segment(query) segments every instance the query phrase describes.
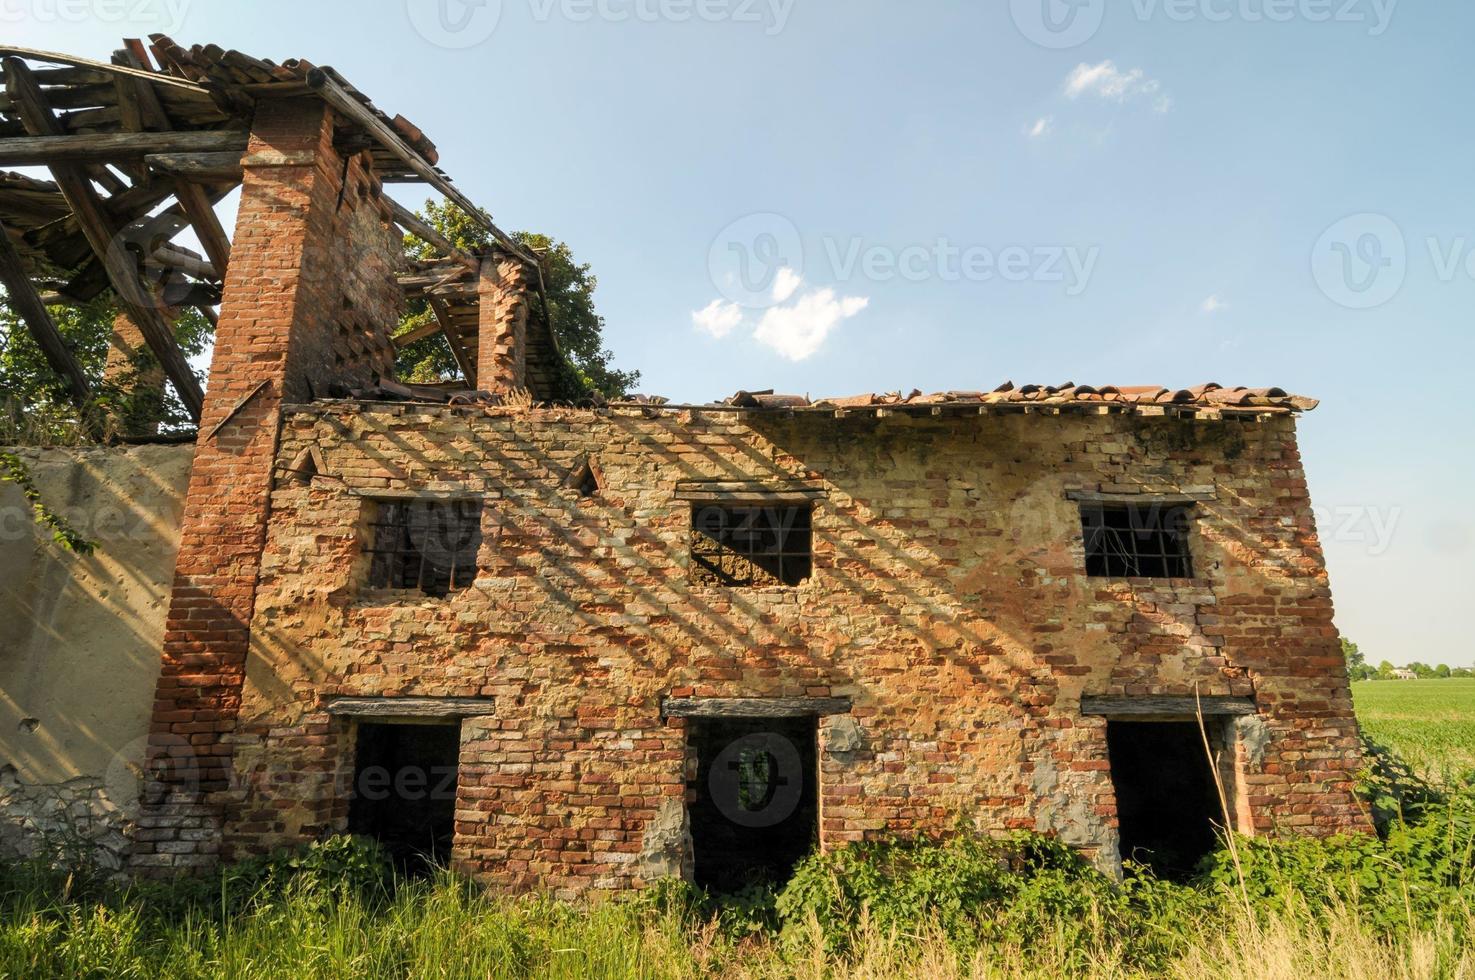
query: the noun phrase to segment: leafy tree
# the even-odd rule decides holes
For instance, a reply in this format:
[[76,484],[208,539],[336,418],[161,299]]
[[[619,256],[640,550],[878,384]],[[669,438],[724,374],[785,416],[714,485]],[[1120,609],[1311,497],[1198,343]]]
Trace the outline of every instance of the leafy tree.
[[1377,670],[1377,679],[1388,680],[1392,680],[1396,667],[1389,661],[1385,660],[1379,663]]
[[1354,681],[1368,680],[1376,676],[1377,671],[1367,664],[1365,656],[1356,644],[1343,637],[1341,641],[1342,652],[1346,662],[1349,678]]
[[1451,668],[1445,664],[1440,664],[1435,666],[1433,673],[1433,676],[1437,678],[1449,678],[1451,675]]
[[[83,306],[51,306],[51,317],[92,385],[92,397],[84,409],[72,403],[66,381],[55,373],[7,296],[0,299],[0,391],[5,415],[0,420],[0,434],[6,442],[75,443],[102,432],[181,431],[193,425],[186,410],[170,390],[160,388],[150,380],[158,376],[157,359],[146,349],[137,353],[130,368],[105,380],[103,376],[117,310],[111,293],[105,293]],[[192,309],[181,312],[174,325],[177,340],[188,358],[204,352],[213,337],[213,325],[199,312]]]
[[[639,379],[639,371],[623,371],[612,366],[613,354],[604,345],[604,320],[595,309],[593,295],[598,282],[587,263],[578,263],[567,245],[542,234],[523,231],[512,236],[541,259],[544,283],[556,338],[569,364],[555,397],[574,401],[596,393],[608,398],[626,397]],[[456,376],[456,367],[444,336],[437,334],[412,343],[401,351],[397,368],[400,377],[412,381],[436,381]],[[455,245],[470,254],[484,254],[495,246],[489,233],[456,207],[427,200],[420,216]],[[417,303],[401,323],[400,334],[427,323],[433,315],[423,302]],[[435,250],[414,236],[405,236],[406,254],[414,258],[427,258]],[[545,312],[535,306],[531,316],[541,317]]]
[[1475,677],[1475,671],[1470,668],[1462,668],[1453,668],[1451,672],[1451,677],[1456,678],[1466,678]]

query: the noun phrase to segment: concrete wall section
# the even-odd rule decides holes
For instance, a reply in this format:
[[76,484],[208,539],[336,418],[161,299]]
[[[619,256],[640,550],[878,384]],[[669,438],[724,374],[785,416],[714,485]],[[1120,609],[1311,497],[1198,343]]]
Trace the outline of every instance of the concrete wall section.
[[46,505],[98,546],[90,556],[75,555],[54,544],[49,531],[37,525],[19,486],[0,482],[0,760],[0,853],[29,855],[48,843],[91,841],[98,859],[115,865],[125,849],[123,835],[138,813],[137,767],[143,759],[183,500],[193,456],[193,446],[143,446],[128,448],[18,450]]

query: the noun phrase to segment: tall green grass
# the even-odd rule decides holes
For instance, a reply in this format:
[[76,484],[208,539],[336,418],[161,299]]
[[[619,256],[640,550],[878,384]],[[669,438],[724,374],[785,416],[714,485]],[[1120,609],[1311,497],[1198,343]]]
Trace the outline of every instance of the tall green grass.
[[373,844],[339,837],[297,852],[244,862],[205,880],[122,888],[93,873],[32,865],[0,868],[0,977],[388,977],[719,978],[1042,977],[1075,976],[1475,978],[1475,780],[1468,776],[1432,787],[1384,752],[1364,781],[1381,833],[1332,839],[1238,839],[1237,860],[1216,853],[1188,885],[1159,881],[1140,871],[1121,882],[1094,869],[1057,841],[1034,834],[990,839],[960,832],[944,839],[870,843],[807,858],[782,892],[757,889],[718,901],[678,882],[664,882],[637,895],[584,903],[493,895],[450,875],[419,882],[394,881]]

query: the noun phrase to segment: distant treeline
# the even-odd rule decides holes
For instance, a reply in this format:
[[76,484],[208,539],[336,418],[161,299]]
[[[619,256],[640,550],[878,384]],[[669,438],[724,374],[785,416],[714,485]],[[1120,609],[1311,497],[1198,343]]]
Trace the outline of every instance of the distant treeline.
[[1409,675],[1419,679],[1458,678],[1475,678],[1475,670],[1463,667],[1452,668],[1445,664],[1431,665],[1415,661],[1401,668],[1384,659],[1375,667],[1368,663],[1365,656],[1355,643],[1343,638],[1341,643],[1349,675],[1352,680],[1389,680],[1408,679]]

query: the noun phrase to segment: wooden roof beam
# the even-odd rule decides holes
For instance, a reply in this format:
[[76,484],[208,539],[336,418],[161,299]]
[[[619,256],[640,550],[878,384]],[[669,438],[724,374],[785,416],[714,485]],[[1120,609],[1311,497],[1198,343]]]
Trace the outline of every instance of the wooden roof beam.
[[[224,230],[206,192],[199,184],[177,175],[172,182],[179,206],[189,220],[221,280],[227,273],[231,249],[230,239]],[[132,123],[127,128],[138,129],[151,128],[158,132],[171,132],[174,126],[151,84],[141,79],[119,77],[117,81],[121,104],[124,94],[130,95],[137,111],[125,114],[125,124]],[[126,48],[115,56],[136,68],[150,68],[147,52],[138,39],[125,39]]]
[[457,247],[430,225],[396,201],[386,195],[384,199],[387,203],[395,220],[404,230],[426,242],[443,254],[455,260],[473,272],[479,271],[480,263],[474,258]]
[[4,225],[0,223],[0,282],[5,286],[11,304],[21,316],[54,372],[66,381],[72,399],[79,407],[85,405],[90,393],[90,384],[79,363],[61,335],[39,295],[27,275],[22,261]]
[[[238,160],[247,145],[248,132],[234,131],[104,133],[65,135],[58,124],[54,133],[37,136],[8,138],[0,141],[0,166],[46,166],[59,162],[94,163],[173,153],[235,152]],[[15,59],[17,65],[25,64]]]
[[[203,406],[203,392],[167,323],[144,288],[126,250],[114,247],[117,228],[80,164],[54,161],[49,163],[52,175],[95,254],[100,258],[123,309],[134,320],[191,416],[198,422]],[[59,136],[61,127],[25,63],[13,56],[3,59],[7,90],[28,131],[39,136]],[[158,134],[129,134],[131,138],[157,138]]]
[[448,345],[463,377],[471,388],[475,388],[477,384],[477,364],[475,354],[465,351],[459,334],[455,329],[446,302],[436,297],[430,296],[428,303],[447,340]]

